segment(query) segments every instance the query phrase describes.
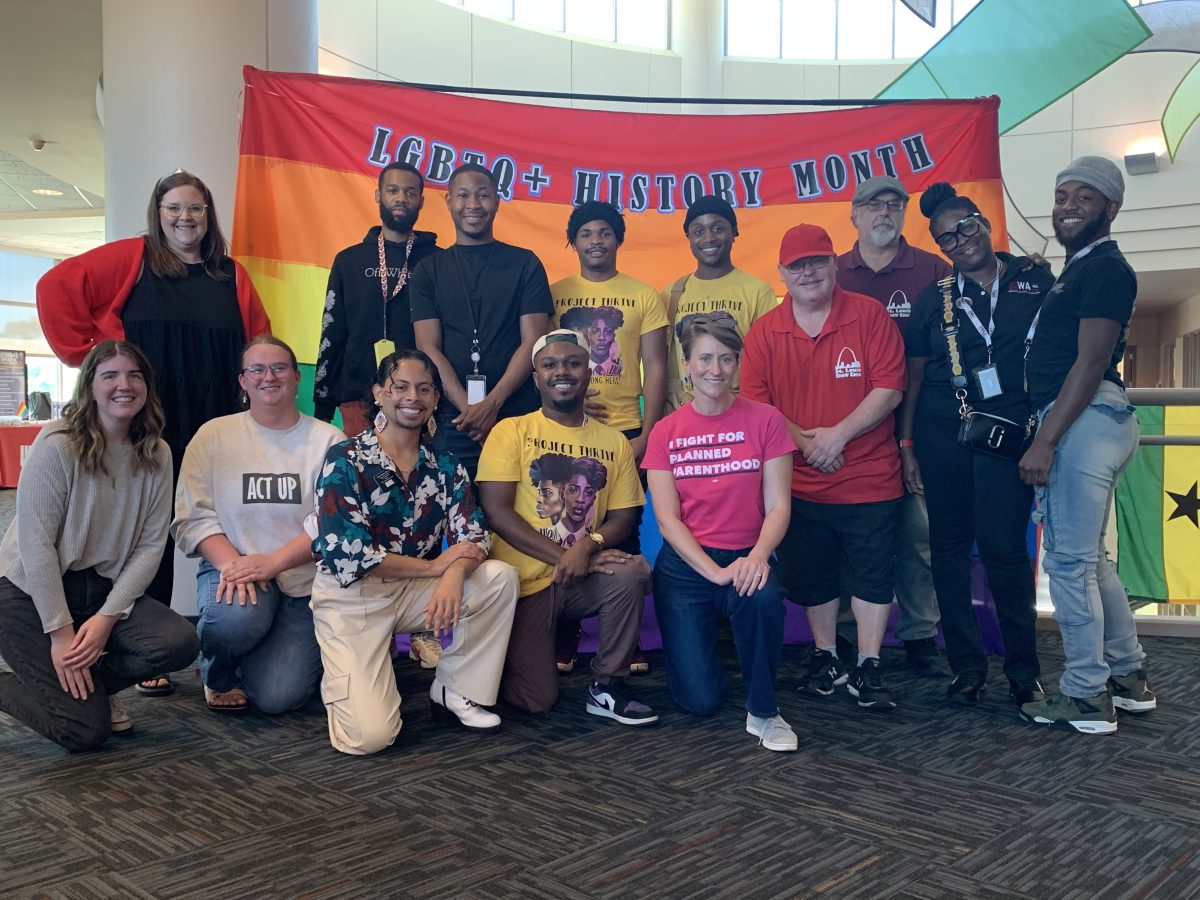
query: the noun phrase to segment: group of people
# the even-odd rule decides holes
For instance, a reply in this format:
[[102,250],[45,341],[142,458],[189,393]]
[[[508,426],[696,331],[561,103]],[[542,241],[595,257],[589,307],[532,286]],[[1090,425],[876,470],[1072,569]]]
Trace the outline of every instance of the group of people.
[[[133,724],[114,694],[135,683],[146,693],[171,689],[166,674],[199,656],[207,705],[217,713],[292,711],[320,691],[335,749],[370,754],[393,744],[403,725],[391,657],[396,633],[411,632],[411,655],[434,672],[429,698],[434,717],[483,733],[501,727],[496,701],[536,714],[556,704],[559,672],[573,666],[580,620],[599,616],[586,711],[634,727],[658,722],[659,714],[630,688],[645,598],[652,585],[670,699],[690,715],[713,715],[731,686],[718,652],[718,621],[728,618],[745,686],[746,730],[770,751],[796,750],[797,738],[775,701],[787,599],[804,608],[814,644],[801,690],[826,698],[842,685],[863,709],[895,706],[878,659],[895,596],[908,663],[922,676],[946,676],[934,636],[940,617],[952,676],[946,695],[955,704],[978,705],[988,690],[988,668],[971,599],[971,549],[977,543],[998,612],[1009,690],[1025,721],[1088,733],[1116,731],[1116,708],[1141,713],[1156,707],[1125,593],[1102,546],[1115,480],[1136,449],[1138,427],[1118,376],[1137,280],[1109,234],[1125,188],[1111,160],[1082,156],[1057,176],[1052,221],[1068,260],[1057,280],[1037,261],[994,251],[989,221],[971,199],[935,183],[920,198],[932,237],[950,263],[909,245],[901,234],[910,194],[896,177],[876,176],[857,185],[850,214],[860,239],[839,257],[825,229],[801,223],[782,236],[778,271],[787,296],[732,265],[738,218],[726,201],[709,195],[691,204],[683,224],[697,267],[659,292],[617,269],[626,223],[617,207],[593,200],[574,209],[565,229],[581,271],[552,285],[535,253],[494,239],[500,197],[494,174],[476,163],[459,166],[445,185],[456,241],[448,250],[416,226],[425,197],[421,172],[401,162],[380,171],[376,193],[381,223],[332,263],[314,385],[315,419],[297,410],[299,371],[292,349],[274,337],[245,271],[228,257],[207,187],[183,171],[155,185],[145,237],[111,244],[55,267],[39,286],[39,311],[55,351],[83,364],[73,400],[30,448],[0,563],[0,709],[71,750],[89,749]],[[1042,692],[1036,645],[1033,573],[1025,537],[1034,497],[1067,664],[1057,695]],[[185,554],[199,558],[196,630],[159,601],[168,534]],[[648,486],[664,544],[651,570],[637,535]]]

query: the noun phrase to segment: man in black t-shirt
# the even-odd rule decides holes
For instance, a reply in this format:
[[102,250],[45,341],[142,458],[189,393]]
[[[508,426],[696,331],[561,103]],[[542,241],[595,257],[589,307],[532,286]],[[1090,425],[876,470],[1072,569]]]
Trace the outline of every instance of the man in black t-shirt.
[[436,362],[446,391],[436,416],[435,446],[453,452],[474,480],[483,441],[497,420],[531,412],[541,405],[531,378],[531,353],[534,342],[547,331],[553,307],[545,269],[533,252],[495,240],[493,228],[499,205],[498,185],[492,172],[481,165],[467,163],[454,170],[447,184],[446,202],[456,229],[456,243],[447,251],[422,262],[413,275],[410,300],[416,344]]
[[1035,439],[1019,463],[1022,479],[1035,487],[1045,553],[1043,560],[1067,659],[1058,694],[1021,706],[1026,721],[1084,733],[1110,733],[1118,730],[1115,708],[1142,713],[1157,707],[1143,668],[1144,657],[1125,590],[1104,548],[1105,529],[1117,477],[1133,457],[1140,431],[1118,371],[1136,298],[1136,277],[1109,233],[1123,201],[1124,183],[1120,169],[1107,158],[1087,156],[1078,158],[1057,176],[1052,221],[1056,237],[1068,252],[1063,271],[1043,302],[1028,360],[1027,376],[1031,404],[1041,421]]

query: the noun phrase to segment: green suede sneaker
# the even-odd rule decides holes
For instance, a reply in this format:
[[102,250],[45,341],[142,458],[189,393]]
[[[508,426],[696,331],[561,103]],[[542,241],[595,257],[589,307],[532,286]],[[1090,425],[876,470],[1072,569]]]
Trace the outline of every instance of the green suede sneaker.
[[1107,691],[1088,698],[1075,698],[1060,694],[1048,694],[1043,700],[1027,703],[1020,707],[1020,717],[1028,722],[1064,730],[1073,730],[1087,734],[1103,734],[1116,733],[1118,726],[1113,702]]
[[1123,676],[1111,676],[1108,681],[1108,686],[1111,692],[1113,705],[1125,712],[1142,713],[1156,709],[1157,703],[1155,695],[1151,692],[1145,670],[1140,669]]

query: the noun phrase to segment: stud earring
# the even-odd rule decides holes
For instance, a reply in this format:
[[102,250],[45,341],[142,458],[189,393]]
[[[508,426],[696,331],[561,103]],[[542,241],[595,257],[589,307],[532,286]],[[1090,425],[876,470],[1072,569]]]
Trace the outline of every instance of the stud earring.
[[375,431],[378,434],[382,433],[386,428],[388,423],[385,415],[381,409],[374,418],[373,422]]

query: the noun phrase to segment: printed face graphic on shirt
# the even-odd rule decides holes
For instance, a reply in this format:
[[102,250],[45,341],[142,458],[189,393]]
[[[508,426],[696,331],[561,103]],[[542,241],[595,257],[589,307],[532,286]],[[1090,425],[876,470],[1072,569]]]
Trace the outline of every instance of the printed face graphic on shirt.
[[560,318],[560,326],[584,333],[591,349],[590,358],[593,375],[620,376],[623,371],[620,349],[616,339],[618,330],[624,326],[624,313],[615,307],[608,305],[594,308],[576,307],[566,311]]
[[834,373],[836,379],[862,378],[862,365],[852,348],[844,347],[839,354],[835,367]]
[[530,467],[530,480],[538,492],[536,511],[538,516],[549,521],[551,526],[540,528],[541,533],[564,546],[569,547],[594,529],[596,516],[595,503],[597,496],[607,485],[608,473],[604,465],[593,457],[572,457],[559,453],[546,453],[534,460]]

